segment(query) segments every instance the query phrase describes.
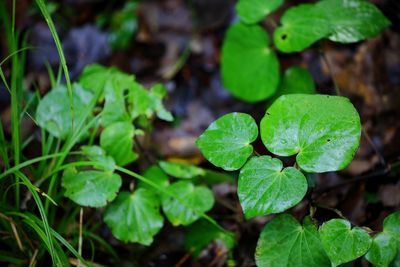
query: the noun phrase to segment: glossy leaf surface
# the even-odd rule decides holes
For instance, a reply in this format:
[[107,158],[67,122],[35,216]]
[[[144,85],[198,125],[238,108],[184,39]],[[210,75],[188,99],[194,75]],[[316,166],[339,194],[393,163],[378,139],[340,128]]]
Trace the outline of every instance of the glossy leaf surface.
[[262,20],[270,13],[277,9],[285,1],[281,0],[241,0],[237,3],[236,8],[237,12],[240,17],[241,21],[242,21],[248,24],[252,24],[257,23]]
[[250,115],[242,113],[230,113],[221,117],[212,123],[199,138],[196,142],[197,145],[206,159],[213,164],[226,170],[237,170],[242,167],[254,150],[251,143],[256,140],[258,133],[258,128],[256,123]]
[[281,96],[270,106],[261,122],[261,137],[264,144],[268,150],[277,155],[284,156],[291,156],[297,154],[296,160],[299,166],[304,170],[308,172],[323,172],[340,170],[346,167],[352,160],[358,148],[361,134],[361,125],[359,116],[353,105],[347,98],[334,96],[322,95],[314,95],[292,94]]
[[304,221],[302,226],[289,214],[282,214],[268,222],[264,228],[258,241],[255,255],[256,261],[258,267],[296,267],[300,266],[315,267],[331,267],[330,261],[322,247],[321,241],[316,227],[308,217]]
[[280,160],[269,156],[252,157],[240,171],[238,186],[238,196],[246,218],[250,218],[269,214],[282,212],[295,205],[301,201],[307,190],[307,181],[304,175],[298,170],[292,167],[284,168]]

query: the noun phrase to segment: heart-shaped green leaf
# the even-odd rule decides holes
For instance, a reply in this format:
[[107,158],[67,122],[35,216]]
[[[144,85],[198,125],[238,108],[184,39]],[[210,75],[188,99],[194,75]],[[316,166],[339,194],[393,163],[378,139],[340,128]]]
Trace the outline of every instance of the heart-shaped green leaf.
[[397,246],[397,252],[395,257],[393,261],[391,262],[390,267],[400,267],[400,211],[398,211],[394,213],[385,218],[383,225],[383,232],[389,234],[392,238],[396,240]]
[[314,4],[302,4],[288,9],[281,18],[281,26],[276,29],[274,33],[274,41],[278,49],[285,53],[295,52],[299,52],[310,46],[315,42],[329,35],[331,31],[331,27],[329,22],[324,13],[317,9]]
[[62,185],[66,190],[64,195],[80,205],[90,207],[102,207],[114,199],[122,183],[120,175],[109,172],[95,171],[85,171],[77,172],[73,170],[67,170],[62,177]]
[[72,127],[72,121],[74,121],[74,125],[79,125],[85,117],[85,110],[89,104],[93,97],[92,93],[84,89],[79,84],[73,84],[73,96],[74,118],[72,118],[72,113],[70,107],[69,95],[65,86],[59,86],[53,89],[43,97],[43,98],[39,103],[36,113],[36,120],[40,126],[46,130],[52,135],[58,138],[64,139],[71,133]]
[[167,173],[169,175],[178,178],[186,179],[190,179],[199,176],[203,176],[206,174],[205,170],[196,166],[187,164],[180,163],[176,163],[164,161],[160,161],[159,164],[163,171]]
[[241,23],[237,23],[228,29],[222,50],[221,71],[224,85],[235,97],[248,102],[255,102],[263,100],[273,95],[278,87],[279,81],[279,62],[273,50],[269,48],[269,39],[266,32],[258,25],[247,26]]
[[343,219],[332,219],[321,226],[319,231],[324,249],[334,265],[335,266],[357,259],[367,252],[371,245],[371,239],[368,233],[363,229],[359,227],[355,227],[351,230],[351,223]]
[[282,0],[239,0],[236,6],[237,13],[239,14],[241,21],[242,21],[248,24],[254,24],[259,22],[266,16],[275,10],[280,6],[281,6],[284,1]]
[[117,164],[123,166],[132,162],[136,160],[138,156],[133,150],[133,137],[135,132],[134,127],[130,122],[115,122],[104,129],[100,136],[100,144],[103,149],[107,152],[107,154],[113,157]]
[[134,193],[124,192],[120,193],[117,198],[106,210],[104,220],[111,229],[114,236],[118,239],[125,242],[136,242],[145,245],[150,245],[153,241],[153,236],[159,232],[163,225],[163,218],[160,213],[159,208],[159,203],[156,196],[152,192],[145,189],[137,189]]
[[291,215],[283,214],[271,220],[264,228],[258,241],[255,255],[256,261],[258,267],[296,267],[300,266],[315,267],[331,267],[330,261],[322,247],[321,241],[316,227],[308,216],[304,221],[303,226],[298,223]]
[[316,7],[330,22],[332,30],[329,36],[330,40],[343,43],[350,43],[355,42],[378,35],[383,29],[390,25],[390,21],[384,16],[380,10],[368,1],[360,0],[322,0],[317,3]]
[[354,107],[348,99],[343,97],[323,95],[312,95],[292,94],[281,96],[270,106],[261,122],[260,128],[262,141],[269,151],[277,155],[284,156],[289,156],[297,154],[296,160],[299,166],[304,170],[308,172],[323,172],[340,170],[346,167],[351,161],[359,145],[361,130],[361,125],[359,116]]
[[196,142],[197,145],[206,159],[213,164],[226,170],[237,170],[241,168],[253,151],[252,142],[255,141],[258,135],[258,128],[256,123],[250,115],[243,113],[230,113],[221,117],[212,123],[199,138]]
[[170,185],[167,189],[175,198],[169,195],[164,194],[162,201],[162,208],[168,219],[174,226],[183,225],[188,225],[200,218],[200,214],[209,211],[213,207],[214,201],[213,193],[206,187],[202,186],[195,186],[191,183],[186,181],[179,181]]
[[282,169],[283,166],[281,160],[268,156],[252,157],[240,171],[238,186],[238,196],[246,218],[250,218],[269,214],[282,212],[295,205],[301,201],[307,191],[307,181],[304,175],[298,170],[292,167]]
[[385,232],[376,235],[373,239],[370,249],[366,255],[366,259],[370,262],[377,267],[387,267],[392,262],[396,255],[397,251],[397,247],[396,240],[389,234]]

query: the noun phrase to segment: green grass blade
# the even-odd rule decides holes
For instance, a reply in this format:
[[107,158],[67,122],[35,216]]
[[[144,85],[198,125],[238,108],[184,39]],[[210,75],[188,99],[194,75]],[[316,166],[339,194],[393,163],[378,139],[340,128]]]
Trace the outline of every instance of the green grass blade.
[[50,31],[54,40],[60,59],[61,65],[63,69],[70,100],[70,108],[72,116],[72,131],[71,131],[73,134],[74,124],[74,114],[73,93],[72,86],[69,74],[69,72],[64,53],[61,42],[60,40],[53,21],[45,3],[44,0],[36,0],[36,2],[40,10],[48,25]]

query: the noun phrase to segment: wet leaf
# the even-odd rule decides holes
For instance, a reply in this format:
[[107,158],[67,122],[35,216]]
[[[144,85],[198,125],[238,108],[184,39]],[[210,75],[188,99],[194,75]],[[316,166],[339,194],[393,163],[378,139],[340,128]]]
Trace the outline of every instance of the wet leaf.
[[105,213],[104,220],[111,229],[114,236],[118,239],[124,242],[136,242],[145,245],[150,245],[153,241],[153,237],[159,232],[163,225],[163,218],[160,213],[159,206],[156,196],[152,192],[145,189],[137,189],[134,193],[124,192],[120,193],[117,198],[107,209]]
[[281,19],[281,26],[276,29],[274,33],[274,41],[278,49],[285,53],[295,52],[299,52],[310,46],[315,42],[327,36],[331,33],[331,26],[329,21],[325,14],[316,8],[314,4],[303,4],[287,9]]
[[279,84],[279,62],[274,52],[269,47],[269,39],[266,32],[258,25],[247,26],[241,23],[237,23],[229,28],[226,34],[222,50],[221,69],[224,87],[232,93],[235,97],[248,102],[255,102],[263,100],[274,94]]
[[240,171],[238,186],[238,196],[246,218],[250,218],[269,214],[282,212],[299,203],[303,198],[307,191],[307,181],[304,175],[298,170],[292,167],[284,168],[280,160],[269,156],[252,157]]
[[[89,159],[89,160],[100,163],[102,165],[101,168],[105,171],[112,172],[115,170],[115,162],[113,158],[109,156],[107,156],[105,152],[101,147],[97,146],[82,146],[81,148],[83,152]],[[100,166],[95,166],[99,167],[100,169]]]
[[383,15],[381,11],[370,2],[361,0],[322,0],[316,4],[318,10],[321,10],[330,22],[332,30],[328,38],[333,41],[344,43],[350,43],[355,42],[376,36],[385,28],[390,25],[390,21]]
[[271,220],[264,228],[258,241],[255,255],[257,266],[262,267],[295,267],[299,266],[318,267],[331,267],[330,261],[322,247],[321,241],[316,227],[308,216],[304,221],[303,226],[298,223],[291,215],[283,214]]
[[297,154],[296,160],[299,166],[304,170],[308,172],[320,172],[335,171],[343,169],[351,162],[358,148],[361,134],[361,125],[359,116],[353,105],[347,98],[334,96],[322,95],[313,95],[291,94],[281,96],[270,106],[261,122],[261,137],[264,144],[268,150],[277,155],[284,156],[291,156]]
[[211,190],[203,186],[195,186],[191,183],[186,181],[179,181],[172,184],[168,187],[168,191],[177,198],[164,194],[162,201],[162,207],[165,214],[168,219],[174,226],[183,225],[188,225],[200,218],[200,214],[208,211],[214,206],[214,198]]
[[319,231],[322,243],[325,250],[335,267],[336,266],[354,260],[362,256],[367,252],[371,245],[371,239],[368,233],[363,229],[359,227],[351,228],[351,223],[343,219],[332,219],[321,226]]
[[366,255],[366,259],[370,262],[377,267],[387,267],[392,262],[396,255],[397,251],[397,247],[396,240],[392,238],[390,234],[384,232],[376,235],[373,239],[370,249]]
[[258,133],[258,127],[254,120],[250,115],[243,113],[230,113],[221,117],[212,123],[199,138],[196,142],[197,145],[206,159],[213,164],[226,170],[237,170],[242,167],[254,150],[251,143],[256,140]]
[[388,234],[393,238],[396,240],[397,246],[397,251],[396,255],[394,259],[390,265],[390,267],[400,267],[400,211],[398,211],[386,217],[383,224],[383,228],[384,232]]
[[314,80],[309,71],[301,67],[296,66],[290,68],[285,71],[278,93],[281,95],[288,94],[315,94],[315,88],[316,86]]

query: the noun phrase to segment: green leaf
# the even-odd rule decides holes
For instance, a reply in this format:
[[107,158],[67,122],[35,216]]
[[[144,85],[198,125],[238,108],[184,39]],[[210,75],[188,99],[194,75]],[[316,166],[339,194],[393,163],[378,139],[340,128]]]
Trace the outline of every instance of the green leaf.
[[299,52],[310,46],[315,42],[329,35],[332,32],[330,23],[325,14],[318,9],[314,4],[303,4],[287,9],[281,19],[281,26],[276,29],[274,33],[274,41],[278,49],[285,53],[295,52]]
[[107,156],[105,152],[101,147],[97,146],[82,146],[81,148],[83,152],[89,159],[90,160],[102,164],[102,168],[104,171],[113,172],[115,169],[115,162],[113,158],[109,156]]
[[274,11],[282,5],[284,1],[282,0],[239,0],[236,6],[237,13],[242,21],[248,24],[254,24],[259,22],[265,18],[269,14]]
[[[71,133],[72,127],[72,113],[70,108],[69,95],[65,86],[58,86],[47,93],[39,103],[36,113],[36,119],[40,127],[42,127],[52,135],[58,138],[64,139]],[[93,94],[85,90],[79,84],[73,84],[74,125],[79,124],[84,118],[85,114],[84,110],[93,98]]]
[[379,9],[367,1],[361,0],[322,0],[316,4],[318,11],[319,9],[330,22],[332,30],[329,36],[329,39],[336,42],[347,43],[355,42],[376,36],[385,28],[390,25],[390,21],[385,17]]
[[200,218],[200,214],[208,211],[214,206],[214,199],[213,194],[207,187],[201,186],[195,186],[191,183],[186,181],[179,181],[172,184],[168,187],[168,191],[177,198],[163,194],[162,207],[165,214],[168,219],[174,226],[183,225],[188,225]]
[[128,88],[134,81],[134,76],[122,72],[116,68],[112,67],[108,68],[98,64],[93,64],[85,67],[79,79],[79,84],[81,84],[84,88],[89,90],[95,93],[103,92],[107,82],[112,81],[113,86],[118,90],[128,89]]
[[117,85],[118,81],[108,80],[105,85],[104,91],[105,93],[105,104],[103,110],[101,114],[101,122],[103,126],[107,126],[115,122],[120,121],[125,121],[129,120],[129,116],[126,110],[125,105],[125,100],[123,87],[120,87]]
[[154,85],[150,90],[146,90],[144,87],[139,84],[135,84],[130,88],[128,96],[128,100],[130,104],[130,113],[132,120],[142,115],[146,116],[147,118],[151,118],[155,114],[161,119],[167,121],[172,121],[173,117],[171,113],[165,109],[162,100],[166,95],[166,90],[164,86],[160,84]]
[[115,198],[122,183],[121,177],[117,174],[109,172],[97,171],[84,171],[78,172],[71,170],[67,170],[62,177],[62,185],[66,190],[64,195],[80,205],[90,207],[102,207]]
[[81,76],[80,74],[79,82],[84,88],[89,90],[93,92],[94,93],[101,91],[103,91],[105,84],[108,80],[109,79],[108,74],[108,68],[98,64],[93,64],[86,66],[83,70]]
[[278,87],[279,81],[279,62],[273,50],[269,48],[269,39],[266,32],[258,25],[247,26],[241,23],[237,23],[229,28],[226,35],[222,49],[221,70],[224,85],[235,97],[248,102],[255,102],[263,100],[273,95]]
[[351,223],[343,219],[332,219],[321,226],[319,231],[322,243],[325,250],[334,265],[332,266],[337,266],[344,263],[349,262],[358,258],[365,254],[371,246],[371,239],[368,233],[363,229],[359,227],[355,227],[351,230]]
[[185,246],[187,250],[192,252],[195,256],[199,256],[201,250],[205,247],[210,243],[216,240],[221,240],[225,245],[227,249],[232,249],[235,244],[235,237],[233,233],[228,232],[224,232],[208,221],[204,219],[201,219],[196,222],[188,226],[185,230]]
[[282,83],[281,81],[280,90],[277,92],[281,95],[290,94],[315,94],[315,88],[316,86],[314,80],[309,71],[301,67],[295,66],[286,70],[283,76]]
[[252,142],[255,141],[258,135],[258,128],[256,123],[250,115],[243,113],[235,113],[237,112],[224,115],[212,123],[198,139],[196,143],[198,147],[201,151],[205,158],[213,164],[226,170],[237,170],[241,168],[253,151]]
[[123,166],[128,164],[136,160],[138,156],[133,150],[132,145],[133,147],[134,126],[129,122],[116,122],[106,127],[103,131],[100,136],[100,144],[102,148],[106,151],[108,155],[112,156],[118,165]]
[[388,234],[393,238],[396,240],[397,246],[397,254],[390,266],[391,267],[400,267],[400,211],[398,211],[386,217],[383,223],[383,232]]
[[238,186],[238,196],[246,218],[250,218],[269,214],[282,212],[298,204],[303,198],[307,191],[307,181],[304,175],[298,170],[292,167],[284,168],[280,160],[269,156],[252,157],[240,171]]
[[164,172],[171,176],[178,178],[186,179],[190,179],[199,176],[204,176],[205,174],[205,170],[196,166],[187,164],[180,163],[176,163],[164,161],[159,161],[159,165]]
[[[143,176],[150,180],[152,182],[163,188],[167,188],[169,185],[169,181],[168,177],[164,171],[158,166],[157,165],[153,165],[144,171]],[[158,190],[144,182],[140,180],[138,182],[138,187],[143,188],[144,188],[150,191],[154,191],[157,195],[160,193]]]
[[256,261],[258,267],[296,267],[300,266],[315,267],[331,267],[330,261],[322,247],[321,241],[316,227],[308,216],[304,221],[303,226],[298,223],[291,215],[283,214],[271,220],[264,228],[258,241],[255,255]]
[[366,259],[370,262],[377,267],[387,267],[392,261],[395,257],[397,252],[397,248],[396,239],[392,238],[390,234],[384,232],[376,235],[373,240],[370,249],[366,255]]
[[335,171],[343,169],[350,163],[359,146],[361,131],[361,125],[359,116],[355,108],[347,98],[335,96],[321,95],[312,95],[293,94],[280,96],[268,109],[263,119],[262,119],[260,128],[262,141],[269,151],[277,155],[284,156],[291,156],[297,154],[296,160],[299,166],[304,170],[308,172],[320,172]]
[[114,236],[118,239],[124,242],[136,242],[145,245],[150,245],[153,241],[153,237],[159,232],[163,225],[163,218],[160,213],[158,201],[156,196],[152,192],[145,189],[137,189],[134,193],[124,192],[120,193],[115,201],[106,209],[104,220],[111,229]]

